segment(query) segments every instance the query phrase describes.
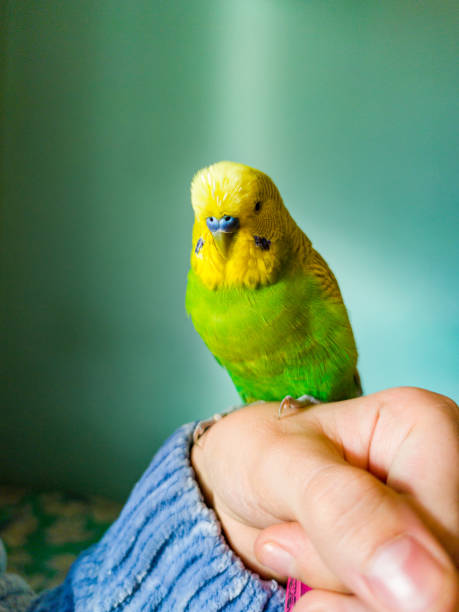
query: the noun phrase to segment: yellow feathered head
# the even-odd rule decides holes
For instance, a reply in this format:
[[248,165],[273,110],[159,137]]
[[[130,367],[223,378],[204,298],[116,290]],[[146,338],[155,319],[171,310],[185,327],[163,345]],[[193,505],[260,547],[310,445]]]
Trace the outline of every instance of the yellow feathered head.
[[270,178],[262,172],[239,163],[223,161],[200,170],[193,179],[191,186],[191,198],[195,216],[191,262],[192,268],[209,288],[245,286],[253,288],[274,282],[290,242],[287,237],[297,227],[287,211],[277,188]]

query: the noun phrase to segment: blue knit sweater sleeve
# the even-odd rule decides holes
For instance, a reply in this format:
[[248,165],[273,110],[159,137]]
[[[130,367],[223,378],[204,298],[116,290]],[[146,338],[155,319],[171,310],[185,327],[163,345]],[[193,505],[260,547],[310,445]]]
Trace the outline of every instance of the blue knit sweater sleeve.
[[217,611],[234,612],[282,612],[285,590],[274,581],[262,581],[259,576],[245,568],[241,561],[227,545],[214,512],[205,505],[190,462],[190,449],[194,423],[182,427],[172,435],[159,451],[134,489],[121,514],[99,543],[83,553],[73,564],[65,581],[60,587],[43,593],[29,607],[28,612],[116,612],[120,611],[209,612]]

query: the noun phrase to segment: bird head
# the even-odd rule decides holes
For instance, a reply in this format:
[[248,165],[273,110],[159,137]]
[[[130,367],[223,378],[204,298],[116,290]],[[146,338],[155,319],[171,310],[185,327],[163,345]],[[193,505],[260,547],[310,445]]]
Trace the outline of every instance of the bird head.
[[253,288],[274,282],[288,249],[288,235],[294,228],[298,229],[284,205],[278,189],[270,178],[260,171],[238,163],[224,161],[214,164],[201,170],[194,176],[191,186],[191,198],[195,217],[191,263],[193,269],[209,288],[244,286]]

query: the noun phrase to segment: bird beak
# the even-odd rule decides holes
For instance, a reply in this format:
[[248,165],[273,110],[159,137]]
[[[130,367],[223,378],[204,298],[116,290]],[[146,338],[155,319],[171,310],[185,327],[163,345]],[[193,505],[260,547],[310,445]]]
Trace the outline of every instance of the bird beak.
[[212,232],[213,239],[215,243],[217,249],[223,258],[227,259],[227,255],[231,245],[235,232],[226,232],[221,230],[217,230],[219,231]]
[[211,232],[217,249],[223,258],[226,258],[233,238],[239,227],[239,219],[230,215],[225,215],[218,219],[217,217],[211,216],[207,217],[206,222],[207,226]]

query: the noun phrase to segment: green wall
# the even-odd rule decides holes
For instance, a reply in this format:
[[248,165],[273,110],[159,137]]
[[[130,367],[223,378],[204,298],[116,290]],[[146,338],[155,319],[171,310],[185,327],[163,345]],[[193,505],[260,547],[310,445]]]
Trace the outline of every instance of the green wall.
[[366,392],[401,384],[424,386],[458,398],[458,233],[457,122],[458,76],[455,68],[457,29],[452,2],[351,0],[158,1],[20,0],[3,4],[2,105],[1,316],[0,479],[103,493],[123,498],[162,441],[177,425],[225,408],[238,400],[229,380],[207,352],[184,313],[184,298],[192,219],[188,189],[192,175],[199,167],[221,159],[241,161],[266,171],[275,179],[291,212],[334,269],[350,311],[360,351],[360,367]]

